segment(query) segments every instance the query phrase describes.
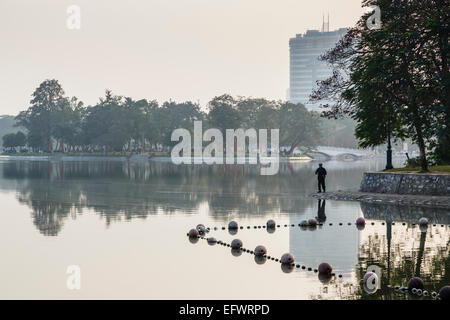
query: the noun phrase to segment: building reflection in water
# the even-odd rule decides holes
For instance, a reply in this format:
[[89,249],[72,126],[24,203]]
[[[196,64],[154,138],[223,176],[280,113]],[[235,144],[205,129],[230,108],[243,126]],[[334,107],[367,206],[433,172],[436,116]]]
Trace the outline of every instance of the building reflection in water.
[[[107,224],[125,219],[144,218],[158,213],[171,214],[194,214],[207,203],[209,217],[221,223],[232,217],[240,219],[255,217],[270,218],[275,214],[285,213],[293,224],[298,224],[301,220],[315,217],[321,222],[354,222],[361,214],[369,221],[377,221],[375,226],[368,225],[362,232],[354,226],[325,226],[314,231],[290,227],[289,242],[290,250],[300,263],[313,267],[324,261],[331,263],[336,273],[345,275],[343,280],[317,279],[321,285],[321,293],[310,298],[322,298],[333,297],[375,299],[391,297],[394,293],[386,288],[386,283],[405,285],[410,277],[417,275],[424,279],[428,290],[437,290],[450,281],[449,245],[449,235],[450,214],[444,210],[376,204],[316,201],[308,196],[316,186],[315,163],[301,164],[280,163],[280,174],[273,176],[259,176],[259,166],[190,166],[186,165],[176,166],[169,163],[137,163],[114,161],[80,162],[7,161],[0,163],[0,191],[16,191],[18,200],[30,208],[32,221],[41,234],[48,236],[57,236],[65,224],[87,208],[104,218]],[[363,172],[379,165],[365,162],[345,163],[326,162],[325,166],[331,174],[328,180],[329,190],[347,189],[359,184]],[[358,285],[370,265],[378,265],[382,270],[381,279],[382,289],[370,296]],[[430,226],[426,232],[421,233],[418,227],[411,227],[422,217],[427,217],[431,224],[436,223],[437,227]],[[392,227],[390,222],[407,222],[405,226],[399,223]]]

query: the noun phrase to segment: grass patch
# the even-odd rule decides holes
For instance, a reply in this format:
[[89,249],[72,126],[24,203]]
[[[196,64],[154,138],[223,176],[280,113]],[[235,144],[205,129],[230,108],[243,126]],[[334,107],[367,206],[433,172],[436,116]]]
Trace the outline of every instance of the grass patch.
[[446,173],[450,174],[450,165],[441,165],[439,166],[430,166],[429,168],[429,172],[423,172],[421,171],[421,167],[410,167],[396,168],[388,170],[383,170],[383,172],[394,172],[392,173],[399,172],[422,173],[426,174],[429,173]]

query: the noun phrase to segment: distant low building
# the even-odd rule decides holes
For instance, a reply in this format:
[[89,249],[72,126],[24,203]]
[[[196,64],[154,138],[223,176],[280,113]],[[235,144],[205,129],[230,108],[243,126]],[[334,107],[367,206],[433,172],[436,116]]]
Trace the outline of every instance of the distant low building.
[[308,109],[313,110],[317,109],[319,105],[308,104],[310,94],[316,86],[316,81],[325,79],[331,75],[331,70],[325,63],[318,60],[319,56],[323,54],[328,50],[334,47],[337,42],[345,35],[348,29],[342,28],[335,31],[329,31],[329,23],[323,23],[322,31],[316,30],[309,30],[304,34],[297,34],[296,37],[289,40],[290,52],[290,87],[288,90],[288,100],[293,103],[303,103]]

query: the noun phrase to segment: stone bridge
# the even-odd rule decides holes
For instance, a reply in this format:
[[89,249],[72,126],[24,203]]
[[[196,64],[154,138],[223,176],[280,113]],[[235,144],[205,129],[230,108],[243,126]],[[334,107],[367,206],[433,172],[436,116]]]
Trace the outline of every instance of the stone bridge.
[[349,161],[356,160],[368,157],[375,154],[373,152],[367,149],[359,149],[345,148],[322,146],[318,146],[312,150],[305,153],[315,159],[320,159],[327,160],[334,159],[342,161]]

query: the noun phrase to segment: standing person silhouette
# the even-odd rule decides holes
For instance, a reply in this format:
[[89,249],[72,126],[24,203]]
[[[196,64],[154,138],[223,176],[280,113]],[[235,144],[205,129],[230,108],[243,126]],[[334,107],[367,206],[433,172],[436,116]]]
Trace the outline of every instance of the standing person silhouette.
[[318,177],[318,192],[321,193],[323,188],[323,192],[326,192],[325,179],[327,172],[325,168],[323,168],[323,164],[321,163],[319,163],[319,167],[315,172],[315,173]]

